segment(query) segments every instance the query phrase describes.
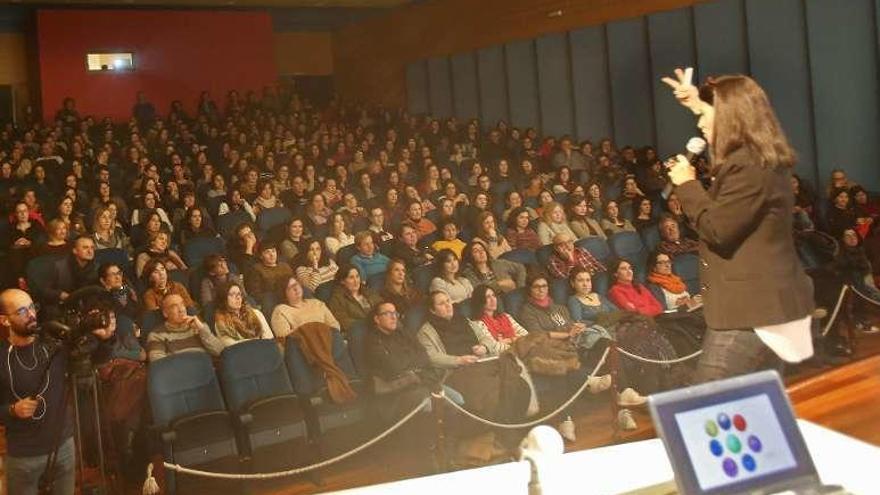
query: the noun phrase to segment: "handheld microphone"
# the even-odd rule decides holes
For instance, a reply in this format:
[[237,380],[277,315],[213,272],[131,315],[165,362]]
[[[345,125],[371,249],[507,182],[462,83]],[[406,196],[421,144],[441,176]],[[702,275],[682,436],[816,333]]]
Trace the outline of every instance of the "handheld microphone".
[[[698,156],[705,152],[707,145],[705,139],[698,137],[693,137],[686,142],[685,151],[683,154],[689,162],[693,163]],[[675,164],[675,157],[670,157],[665,164],[667,169]]]
[[539,425],[531,430],[521,443],[519,459],[528,461],[531,469],[528,491],[529,495],[542,495],[543,491],[540,478],[541,467],[551,458],[562,454],[564,450],[563,440],[558,432],[552,427],[545,425]]

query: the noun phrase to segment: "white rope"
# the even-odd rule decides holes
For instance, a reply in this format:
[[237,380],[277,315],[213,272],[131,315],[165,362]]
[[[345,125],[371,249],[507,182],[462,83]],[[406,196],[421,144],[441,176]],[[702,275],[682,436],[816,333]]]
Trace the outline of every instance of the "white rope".
[[666,360],[659,360],[647,358],[630,353],[622,348],[618,347],[618,351],[623,355],[635,360],[647,363],[661,365],[676,364],[690,360],[702,354],[702,349],[696,351],[690,355],[674,359]]
[[880,302],[858,290],[855,286],[847,286],[847,287],[858,295],[865,300],[870,303],[877,306],[880,306]]
[[590,380],[598,371],[604,363],[611,348],[607,347],[596,366],[573,396],[563,403],[557,409],[541,418],[524,423],[509,424],[505,423],[499,423],[485,419],[467,410],[446,396],[444,392],[432,393],[432,396],[445,399],[447,403],[464,415],[469,417],[474,420],[489,426],[504,429],[519,429],[531,427],[545,422],[553,417],[558,415],[572,404],[581,394],[587,387]]
[[851,287],[848,285],[844,285],[841,289],[837,302],[831,316],[828,321],[821,333],[822,337],[826,336],[835,322],[844,299],[846,293]]
[[166,469],[170,469],[179,473],[208,478],[238,480],[255,480],[281,478],[319,469],[346,459],[370,447],[385,438],[411,419],[430,403],[430,397],[425,397],[420,404],[388,429],[360,446],[329,459],[310,465],[279,472],[242,474],[236,473],[222,473],[197,470],[171,463],[163,462]]

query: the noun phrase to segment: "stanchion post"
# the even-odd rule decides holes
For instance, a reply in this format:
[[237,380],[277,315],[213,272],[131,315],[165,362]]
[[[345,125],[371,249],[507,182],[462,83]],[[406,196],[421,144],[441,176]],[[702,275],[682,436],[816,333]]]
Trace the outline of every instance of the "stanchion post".
[[[857,340],[855,320],[854,313],[855,315],[855,306],[857,298],[849,294],[846,294],[844,304],[846,318],[845,319],[845,323],[848,342],[853,355],[855,354],[856,350]],[[854,291],[851,290],[848,292],[852,293]]]
[[442,395],[444,390],[439,387],[432,396],[432,409],[435,420],[436,431],[435,442],[435,460],[440,472],[446,472],[448,469],[448,461],[446,449],[445,426],[445,401]]
[[620,434],[620,426],[618,417],[620,408],[618,404],[619,382],[619,366],[620,362],[616,339],[609,342],[608,364],[612,382],[611,390],[612,394],[611,401],[611,406],[613,429],[613,434],[615,439],[619,438]]

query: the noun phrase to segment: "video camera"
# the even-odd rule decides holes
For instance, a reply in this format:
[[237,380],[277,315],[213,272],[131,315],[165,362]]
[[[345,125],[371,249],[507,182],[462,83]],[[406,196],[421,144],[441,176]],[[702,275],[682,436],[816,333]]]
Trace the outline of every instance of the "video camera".
[[87,375],[94,369],[91,358],[98,346],[98,341],[92,332],[97,329],[110,327],[112,314],[114,308],[112,295],[101,287],[91,286],[73,292],[64,303],[58,316],[42,325],[40,337],[53,351],[68,349],[70,357],[70,368],[76,375]]

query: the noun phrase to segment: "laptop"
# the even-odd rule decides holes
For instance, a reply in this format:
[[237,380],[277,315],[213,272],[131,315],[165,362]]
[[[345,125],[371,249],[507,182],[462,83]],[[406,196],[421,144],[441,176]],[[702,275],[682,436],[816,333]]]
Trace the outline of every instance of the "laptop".
[[843,495],[848,494],[841,486],[822,485],[796,420],[778,372],[770,370],[652,395],[648,402],[655,428],[664,444],[675,475],[675,482],[666,484],[665,492],[659,484],[652,493],[677,493],[681,495],[764,495],[779,494],[814,495]]

